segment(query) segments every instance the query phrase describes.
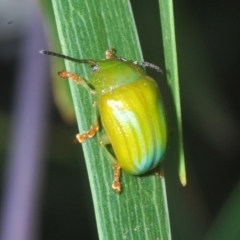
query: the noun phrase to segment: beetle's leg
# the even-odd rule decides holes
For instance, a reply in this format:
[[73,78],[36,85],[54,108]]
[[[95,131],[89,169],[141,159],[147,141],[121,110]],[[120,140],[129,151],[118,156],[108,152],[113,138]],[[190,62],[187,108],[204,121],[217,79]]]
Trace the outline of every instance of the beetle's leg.
[[91,88],[83,77],[77,75],[77,74],[69,72],[70,71],[64,70],[60,72],[58,72],[58,75],[62,78],[70,78],[76,82],[78,84],[82,86],[92,93],[92,94],[96,93],[94,92],[96,91]]
[[116,158],[110,153],[106,147],[107,144],[111,144],[110,143],[109,137],[105,134],[101,136],[100,145],[102,146],[106,153],[109,159],[113,164],[114,174],[114,179],[112,184],[112,188],[117,192],[115,193],[120,193],[122,188],[121,181],[120,183],[121,173],[121,167],[117,162]]
[[119,164],[115,164],[114,166],[113,164],[114,172],[114,179],[112,184],[112,188],[117,192],[115,193],[120,193],[121,191],[122,186],[121,185],[120,181],[121,173],[121,168]]
[[79,143],[83,143],[87,138],[91,138],[95,136],[95,135],[99,130],[99,126],[98,122],[94,122],[94,123],[89,130],[83,133],[76,134],[76,139]]
[[[94,101],[93,106],[95,109],[93,112],[93,123],[90,129],[87,131],[81,134],[80,133],[76,135],[76,140],[80,143],[84,142],[87,138],[91,138],[92,137],[97,133],[99,129],[99,125],[97,119],[96,102],[95,103]],[[77,74],[69,72],[65,70],[58,72],[58,73],[60,77],[65,78],[70,78],[76,82],[84,87],[93,94],[95,94],[95,91],[92,89],[90,87],[87,83],[85,79],[82,77],[77,75]]]
[[76,140],[80,143],[84,142],[87,138],[92,138],[99,130],[98,116],[96,106],[97,108],[97,103],[94,101],[93,105],[94,109],[92,113],[92,121],[93,123],[90,129],[87,131],[83,133],[80,133],[76,135]]
[[91,138],[97,133],[99,129],[99,125],[97,123],[96,125],[92,125],[90,129],[91,130],[89,130],[85,132],[80,134],[80,133],[76,135],[76,138],[79,143],[80,143],[84,142],[87,138]]
[[98,115],[97,108],[96,110],[97,105],[96,101],[94,101],[93,106],[94,110],[92,112],[92,121],[93,123],[91,127],[88,131],[85,132],[80,134],[80,133],[76,135],[76,140],[80,143],[84,142],[87,138],[92,138],[99,130]]

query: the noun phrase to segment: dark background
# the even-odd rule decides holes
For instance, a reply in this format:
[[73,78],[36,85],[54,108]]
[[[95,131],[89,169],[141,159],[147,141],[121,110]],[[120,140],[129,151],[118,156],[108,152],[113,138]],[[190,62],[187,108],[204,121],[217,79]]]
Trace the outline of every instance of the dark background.
[[[239,1],[178,1],[174,1],[176,35],[182,108],[184,144],[188,177],[188,185],[184,188],[180,187],[176,176],[171,175],[174,163],[165,163],[167,188],[173,239],[205,239],[225,205],[237,190],[239,185],[240,155],[239,149],[240,137],[240,115],[239,111],[240,65],[239,57],[240,53],[240,5]],[[81,149],[70,143],[77,130],[77,126],[67,126],[61,118],[49,92],[47,105],[50,109],[48,135],[45,148],[46,154],[44,165],[44,178],[40,202],[41,206],[39,223],[41,239],[86,239],[97,239],[97,235],[93,209],[85,163],[77,158]],[[1,134],[0,145],[1,182],[3,182],[7,156],[12,140],[10,136],[14,106],[17,81],[22,59],[23,45],[27,38],[26,27],[31,19],[18,18],[17,11],[2,15],[0,29],[0,73],[1,79],[0,86],[0,128]],[[156,63],[164,69],[164,59],[160,57],[163,50],[159,46],[162,37],[159,33],[160,26],[159,19],[158,4],[156,0],[140,1],[132,0],[132,5],[145,61]],[[231,235],[231,232],[226,232],[228,239],[240,239],[240,235]],[[46,73],[50,81],[50,70],[46,68]],[[235,223],[226,218],[226,225]],[[148,72],[155,77],[154,72]],[[34,82],[35,72],[32,76]]]

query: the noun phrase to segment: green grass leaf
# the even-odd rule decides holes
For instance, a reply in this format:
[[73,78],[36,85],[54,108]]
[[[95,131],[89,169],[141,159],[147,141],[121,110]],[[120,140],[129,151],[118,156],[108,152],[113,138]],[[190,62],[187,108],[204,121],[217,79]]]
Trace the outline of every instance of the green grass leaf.
[[[160,178],[152,174],[137,177],[129,175],[123,172],[122,176],[123,192],[119,195],[115,194],[111,188],[111,184],[113,179],[113,170],[111,165],[99,146],[99,135],[95,137],[87,140],[82,144],[85,156],[93,199],[99,235],[99,239],[140,239],[162,239],[166,240],[171,238],[166,193],[164,178]],[[84,1],[75,0],[63,1],[52,0],[57,24],[58,31],[63,53],[66,55],[77,58],[85,58],[100,59],[105,58],[105,50],[113,46],[117,49],[118,55],[128,59],[137,60],[141,60],[142,56],[140,48],[136,29],[130,5],[128,1],[124,0],[117,0],[113,1],[103,0],[97,2],[92,0]],[[80,132],[83,132],[89,129],[91,125],[91,116],[92,100],[90,95],[84,88],[77,86],[73,81],[69,81]],[[66,70],[79,74],[88,80],[90,74],[89,66],[66,61]]]
[[182,129],[181,110],[179,90],[178,73],[177,58],[176,47],[175,32],[174,21],[173,8],[173,4],[171,0],[159,0],[160,11],[163,39],[164,50],[166,70],[168,83],[169,87],[170,86],[172,98],[174,103],[171,108],[170,119],[170,125],[174,133],[172,136],[173,148],[174,154],[177,159],[179,163],[179,177],[181,182],[184,187],[187,184],[185,165],[183,144]]

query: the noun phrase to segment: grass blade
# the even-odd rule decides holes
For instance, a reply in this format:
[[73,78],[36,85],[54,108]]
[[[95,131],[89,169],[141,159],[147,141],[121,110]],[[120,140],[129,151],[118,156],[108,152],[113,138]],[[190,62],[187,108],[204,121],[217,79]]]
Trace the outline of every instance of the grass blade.
[[171,127],[174,131],[173,137],[173,146],[174,144],[173,150],[175,153],[175,155],[179,162],[179,177],[182,184],[184,187],[187,183],[185,165],[183,143],[182,131],[181,110],[179,88],[178,76],[177,55],[176,51],[175,30],[174,24],[173,5],[172,0],[159,0],[160,11],[163,39],[164,52],[168,83],[172,92],[172,96],[175,104],[175,109],[174,107],[170,108],[172,109],[170,120],[171,118],[171,124],[170,122]]
[[[99,141],[98,136],[84,142],[83,146],[89,177],[94,204],[99,236],[100,239],[165,239],[171,239],[167,202],[165,184],[165,180],[151,174],[145,176],[137,177],[123,173],[122,181],[124,189],[122,194],[117,195],[112,191],[111,186],[113,175],[112,167],[99,147]],[[102,0],[97,3],[93,0],[83,1],[76,0],[66,1],[62,1],[52,0],[63,54],[77,58],[86,58],[101,59],[105,57],[104,54],[105,50],[111,47],[117,48],[118,54],[126,58],[135,60],[141,60],[142,56],[131,9],[129,2],[120,0],[112,1]],[[91,125],[91,109],[92,99],[88,92],[74,83],[70,81],[71,90],[80,132],[86,131]],[[69,71],[74,72],[88,79],[90,73],[89,68],[82,65],[66,61],[66,67]]]

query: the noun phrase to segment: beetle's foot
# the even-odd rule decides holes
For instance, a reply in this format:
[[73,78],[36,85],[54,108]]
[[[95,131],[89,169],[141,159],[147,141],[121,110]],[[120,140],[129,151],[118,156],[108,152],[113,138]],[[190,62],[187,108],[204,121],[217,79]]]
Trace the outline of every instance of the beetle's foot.
[[120,165],[116,164],[113,166],[114,170],[114,180],[112,184],[112,188],[117,192],[115,193],[120,193],[121,191],[122,186],[121,185],[120,181],[121,173],[121,169]]
[[92,126],[91,126],[90,130],[87,131],[81,134],[77,134],[76,136],[76,140],[80,143],[84,142],[87,138],[91,138],[97,133],[99,129],[99,125],[97,124]]
[[62,70],[64,71],[58,72],[58,75],[62,78],[70,78],[79,84],[83,84],[81,83],[85,82],[84,78],[81,77],[74,73],[69,72],[66,70]]
[[115,191],[118,195],[121,191],[121,183],[118,181],[113,181],[112,186],[112,187]]

